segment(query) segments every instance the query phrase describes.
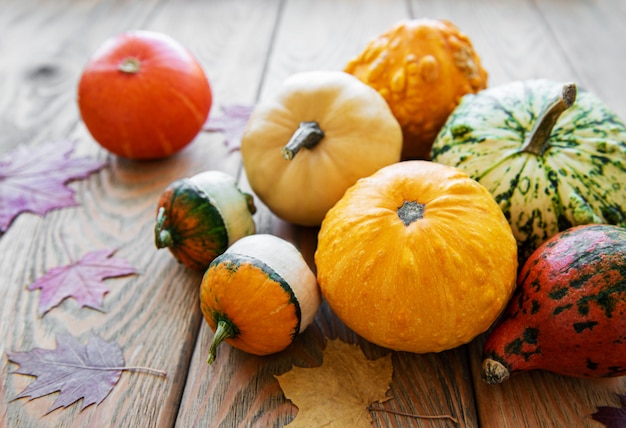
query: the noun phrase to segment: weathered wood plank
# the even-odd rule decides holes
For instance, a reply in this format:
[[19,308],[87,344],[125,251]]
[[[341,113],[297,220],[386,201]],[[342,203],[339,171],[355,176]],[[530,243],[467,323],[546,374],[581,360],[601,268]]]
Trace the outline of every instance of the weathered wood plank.
[[626,18],[626,3],[619,0],[576,0],[567,2],[567,8],[549,1],[536,1],[537,8],[541,13],[552,32],[569,65],[576,71],[580,84],[597,95],[624,120],[626,120],[626,99],[624,95],[624,82],[623,77],[626,73],[626,48],[624,44],[624,22]]
[[[285,399],[274,376],[297,366],[312,367],[320,364],[326,340],[337,338],[360,345],[368,358],[378,358],[390,352],[360,339],[334,316],[327,304],[322,306],[313,325],[285,351],[269,357],[253,357],[223,344],[214,366],[204,363],[212,333],[202,319],[196,299],[201,275],[177,264],[166,250],[155,251],[152,237],[156,202],[163,188],[173,180],[208,169],[219,169],[239,176],[242,187],[249,191],[238,153],[229,153],[218,134],[203,134],[177,156],[158,162],[132,162],[111,156],[93,142],[79,118],[75,100],[75,88],[87,57],[108,37],[127,29],[149,29],[168,33],[191,49],[205,68],[213,86],[215,115],[224,104],[248,104],[268,95],[291,73],[315,69],[339,69],[372,38],[406,16],[447,18],[470,36],[490,75],[490,86],[520,79],[539,77],[576,81],[595,92],[625,118],[626,105],[620,91],[624,67],[623,28],[626,6],[618,0],[551,2],[536,0],[390,0],[291,0],[77,1],[0,0],[0,156],[20,144],[35,146],[49,140],[71,137],[79,141],[76,153],[110,161],[107,168],[86,180],[70,184],[82,205],[52,212],[43,218],[23,213],[0,239],[0,352],[29,350],[35,347],[54,348],[56,335],[69,332],[85,343],[93,333],[120,343],[128,366],[146,366],[168,372],[168,378],[125,372],[104,403],[80,411],[80,403],[44,416],[57,394],[30,401],[12,399],[33,380],[26,376],[8,374],[15,367],[4,358],[0,366],[0,423],[11,427],[76,426],[281,426],[295,418],[298,409]],[[572,379],[539,372],[518,375],[500,386],[482,384],[478,377],[483,336],[467,347],[429,356],[392,351],[394,371],[389,400],[378,408],[424,415],[451,414],[464,426],[507,427],[532,426],[600,426],[588,417],[600,405],[619,405],[614,392],[626,393],[626,378],[602,381]],[[116,255],[129,261],[140,271],[139,275],[108,280],[103,313],[80,307],[70,298],[42,318],[36,313],[40,292],[29,292],[24,288],[52,267],[61,266],[91,250],[118,247]],[[276,218],[258,201],[257,225],[260,232],[276,234],[296,244],[313,268],[317,229],[296,227]],[[376,426],[451,426],[447,421],[431,421],[372,411]]]
[[484,336],[473,344],[470,354],[476,379],[475,386],[479,418],[482,427],[489,428],[546,427],[579,427],[598,428],[603,426],[591,418],[598,406],[610,406],[621,407],[616,393],[626,394],[626,378],[606,379],[598,380],[573,378],[540,371],[529,372],[516,375],[499,385],[488,385],[480,380],[480,369],[481,353]]
[[8,151],[18,144],[31,144],[67,136],[76,125],[78,116],[75,102],[77,79],[90,53],[106,38],[126,29],[141,27],[158,5],[158,0],[139,2],[114,1],[108,2],[84,2],[69,0],[50,2],[33,0],[17,1],[3,0],[0,4],[0,54],[2,61],[0,72],[0,130],[0,154]]
[[[89,55],[108,37],[124,30],[140,28],[166,32],[193,51],[206,69],[214,88],[215,112],[225,103],[250,101],[256,93],[245,90],[251,78],[253,92],[257,89],[263,63],[256,56],[265,57],[273,27],[271,2],[208,2],[108,2],[37,4],[21,3],[13,5],[13,19],[3,13],[3,33],[11,40],[30,32],[43,35],[24,48],[31,53],[31,61],[19,59],[16,49],[9,49],[11,62],[1,72],[7,74],[8,88],[19,86],[15,104],[27,120],[21,121],[8,106],[1,117],[17,129],[16,133],[29,141],[11,141],[7,146],[69,136],[80,140],[77,153],[109,160],[109,167],[86,180],[71,185],[77,190],[80,207],[55,211],[43,218],[22,214],[1,240],[3,283],[0,316],[2,330],[7,332],[1,350],[24,351],[35,347],[54,348],[56,334],[69,333],[86,342],[92,333],[120,343],[128,365],[150,367],[168,372],[167,379],[139,373],[123,373],[119,382],[102,404],[79,411],[81,405],[74,405],[42,417],[55,399],[56,393],[30,402],[10,400],[33,380],[27,377],[7,374],[14,365],[3,360],[3,407],[11,427],[61,426],[172,426],[177,415],[201,318],[196,296],[201,274],[189,271],[178,265],[167,251],[156,251],[153,241],[155,209],[160,192],[173,180],[208,169],[218,169],[237,175],[240,168],[239,154],[228,153],[220,135],[203,133],[189,147],[170,159],[153,162],[132,162],[109,155],[93,142],[77,115],[75,89],[81,70]],[[42,318],[36,312],[39,293],[23,289],[51,267],[63,265],[89,251],[109,247],[119,248],[117,256],[125,258],[139,270],[139,275],[107,281],[111,291],[106,295],[103,313],[79,307],[71,298]],[[63,79],[30,82],[20,77],[23,69],[39,64],[32,58],[44,58],[50,68],[64,67]],[[247,54],[253,63],[246,64],[241,75],[232,75],[241,54]],[[243,36],[233,37],[236,28],[244,28]],[[38,119],[37,111],[47,116]]]
[[543,20],[541,14],[529,0],[459,0],[451,2],[432,0],[411,0],[413,16],[417,18],[424,17],[446,19],[451,21],[462,31],[470,37],[483,65],[489,74],[488,86],[495,86],[519,79],[546,78],[561,80],[578,80],[576,72],[569,67],[564,53],[556,43],[553,33]]
[[[129,26],[141,25],[158,4],[149,1],[133,5],[92,3],[20,1],[2,3],[2,26],[0,91],[3,95],[0,107],[2,130],[0,152],[6,153],[18,144],[35,145],[48,140],[67,138],[78,122],[75,93],[78,76],[91,50],[106,37]],[[90,247],[83,244],[90,239],[72,226],[79,210],[72,208],[64,212],[56,211],[45,219],[29,214],[22,214],[0,240],[0,271],[2,275],[0,322],[3,335],[0,351],[24,351],[36,347],[53,348],[55,334],[71,331],[77,335],[87,331],[102,319],[100,314],[78,309],[75,302],[65,302],[57,313],[40,318],[37,314],[38,293],[25,291],[25,287],[51,267],[68,263],[68,257],[78,257]],[[24,427],[72,425],[78,412],[78,406],[43,417],[55,397],[47,397],[26,404],[26,400],[12,401],[13,397],[33,380],[26,377],[9,375],[9,363],[2,358],[2,408],[7,426]],[[106,10],[107,6],[120,8],[117,15]],[[113,289],[125,283],[125,279],[110,285]],[[95,146],[85,149],[94,155]],[[93,231],[94,227],[83,227],[87,231]],[[104,243],[100,240],[95,247],[99,247]],[[65,245],[72,254],[66,254]],[[128,255],[122,250],[120,256]],[[76,189],[82,186],[71,185]]]
[[[530,7],[535,17],[529,24],[537,28],[544,27],[548,36],[535,45],[540,49],[540,55],[535,62],[536,77],[547,77],[559,80],[572,80],[600,97],[622,117],[626,118],[626,104],[618,88],[624,87],[622,76],[626,66],[623,44],[623,19],[626,15],[623,3],[615,1],[574,1],[559,5],[545,1],[534,1]],[[615,393],[626,393],[626,378],[599,380],[575,379],[542,372],[531,372],[514,377],[503,384],[497,386],[476,382],[476,393],[481,423],[483,427],[554,426],[570,426],[593,427],[602,426],[590,418],[599,406],[619,406],[619,401]],[[553,60],[553,54],[571,71],[552,75],[540,66]],[[470,350],[475,373],[479,373],[482,341],[478,340]],[[517,62],[522,63],[525,58],[521,57]]]

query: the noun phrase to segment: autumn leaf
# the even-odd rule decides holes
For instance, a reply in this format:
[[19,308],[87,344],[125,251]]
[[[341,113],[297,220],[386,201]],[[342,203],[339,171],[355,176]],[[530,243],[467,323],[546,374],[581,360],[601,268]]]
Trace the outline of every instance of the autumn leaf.
[[222,115],[217,117],[210,116],[203,129],[208,132],[222,132],[224,135],[224,143],[231,151],[235,151],[239,149],[243,133],[254,106],[242,105],[228,105],[222,107]]
[[600,406],[596,413],[592,414],[593,419],[603,424],[608,428],[621,428],[626,427],[626,395],[618,395],[622,404],[622,408],[607,406]]
[[65,299],[71,297],[84,307],[89,307],[96,310],[103,311],[101,304],[104,296],[109,290],[103,283],[104,279],[129,275],[137,273],[134,267],[123,259],[111,257],[117,249],[105,249],[97,251],[89,252],[77,261],[61,267],[56,267],[49,270],[27,288],[31,291],[38,289],[42,290],[39,302],[39,314],[42,316]]
[[126,367],[122,351],[119,345],[113,341],[107,342],[98,336],[93,336],[87,345],[83,345],[71,335],[62,335],[57,337],[57,347],[53,350],[37,348],[27,352],[6,352],[8,360],[19,365],[17,369],[10,373],[35,376],[36,380],[28,386],[13,399],[18,399],[27,397],[31,400],[53,393],[60,392],[47,414],[61,407],[66,407],[83,398],[81,410],[92,404],[97,404],[103,401],[113,388],[120,378],[122,371],[146,371],[161,376],[167,376],[164,372],[141,367]]
[[35,148],[22,145],[0,159],[0,233],[6,232],[13,220],[21,213],[27,211],[43,216],[50,210],[77,205],[74,191],[66,186],[69,181],[84,178],[105,166],[105,163],[85,157],[81,158],[69,158],[74,149],[75,141],[64,140],[57,142],[44,144]]
[[387,400],[386,392],[389,388],[393,370],[391,354],[374,361],[366,359],[358,346],[348,344],[339,340],[329,340],[323,354],[323,363],[320,367],[308,368],[295,367],[284,375],[276,376],[284,393],[299,409],[297,416],[289,426],[304,427],[324,427],[328,426],[345,427],[371,427],[372,420],[368,408],[370,403]]

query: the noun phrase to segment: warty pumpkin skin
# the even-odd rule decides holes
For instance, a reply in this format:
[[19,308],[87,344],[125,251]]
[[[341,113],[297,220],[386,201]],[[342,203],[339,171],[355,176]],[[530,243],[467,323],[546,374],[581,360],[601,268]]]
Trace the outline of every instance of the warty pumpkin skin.
[[213,362],[218,345],[224,341],[245,352],[257,355],[267,355],[281,351],[291,344],[297,335],[306,329],[312,322],[321,302],[320,292],[315,276],[297,249],[289,242],[275,236],[266,234],[258,234],[245,237],[236,242],[212,262],[204,275],[200,290],[200,306],[205,319],[215,333],[209,353],[209,363]]
[[489,335],[484,346],[483,379],[488,383],[500,383],[517,373],[539,369],[575,377],[610,377],[626,375],[626,228],[610,225],[583,225],[568,229],[555,235],[539,247],[526,262],[519,276],[518,287],[505,312]]
[[423,353],[443,351],[468,342],[489,328],[507,304],[515,286],[517,267],[516,243],[506,219],[487,190],[458,169],[426,161],[405,161],[383,168],[371,176],[358,181],[328,213],[321,226],[315,258],[319,285],[331,308],[345,324],[366,339],[378,345],[396,350]]
[[273,213],[286,221],[305,226],[318,226],[329,209],[357,179],[367,176],[382,167],[398,161],[400,157],[402,138],[400,127],[383,98],[374,90],[349,74],[339,71],[312,71],[294,74],[286,80],[276,93],[257,104],[249,120],[241,141],[241,153],[244,166],[251,188]]
[[253,216],[256,210],[252,196],[239,189],[234,178],[228,174],[220,171],[212,170],[197,174],[190,178],[179,179],[170,184],[163,192],[157,205],[157,212],[154,232],[156,249],[168,248],[176,259],[190,269],[205,271],[215,257],[221,254],[238,239],[256,232]]
[[531,80],[510,83],[465,96],[448,120],[433,146],[432,160],[460,168],[489,189],[505,214],[519,243],[520,266],[543,242],[560,231],[582,224],[602,223],[626,226],[626,125],[600,100],[590,92],[578,91],[575,84],[563,84],[547,80]]
[[401,126],[403,133],[402,159],[429,159],[431,146],[441,128],[464,94],[477,92],[487,86],[488,74],[481,64],[480,58],[474,49],[471,40],[452,23],[446,20],[424,19],[400,21],[387,31],[371,40],[360,54],[348,62],[344,70],[376,89],[384,97]]

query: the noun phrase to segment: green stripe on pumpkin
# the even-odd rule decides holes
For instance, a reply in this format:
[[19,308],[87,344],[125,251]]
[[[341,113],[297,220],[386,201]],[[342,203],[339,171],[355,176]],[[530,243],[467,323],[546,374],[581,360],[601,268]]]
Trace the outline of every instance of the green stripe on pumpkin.
[[267,275],[269,279],[279,284],[282,289],[289,295],[289,303],[294,305],[297,319],[297,323],[291,335],[291,343],[295,338],[300,330],[302,316],[300,304],[292,288],[287,281],[270,266],[257,258],[242,254],[230,252],[226,252],[212,262],[209,268],[218,263],[224,266],[234,274],[242,264],[248,264],[257,266]]

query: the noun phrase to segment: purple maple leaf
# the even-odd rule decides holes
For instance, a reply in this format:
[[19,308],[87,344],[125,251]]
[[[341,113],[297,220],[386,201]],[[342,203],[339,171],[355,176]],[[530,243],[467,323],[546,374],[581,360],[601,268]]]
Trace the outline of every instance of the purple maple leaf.
[[222,115],[217,117],[210,116],[203,129],[208,132],[222,132],[224,135],[224,143],[231,152],[239,149],[243,133],[250,116],[253,110],[254,106],[244,105],[228,105],[222,107]]
[[20,366],[12,373],[35,376],[36,380],[25,388],[15,399],[30,397],[30,400],[56,392],[61,392],[46,414],[61,407],[66,407],[83,398],[81,410],[92,404],[100,403],[110,392],[118,381],[125,364],[121,348],[114,342],[107,342],[95,335],[85,347],[70,335],[57,336],[57,348],[53,350],[36,348],[28,352],[7,352],[7,358]]
[[623,407],[619,408],[608,406],[599,406],[596,412],[591,415],[593,419],[603,424],[608,428],[622,428],[626,427],[626,395],[618,395]]
[[74,191],[66,186],[69,181],[84,178],[105,166],[104,162],[85,157],[73,159],[69,157],[74,149],[75,142],[70,140],[65,140],[57,142],[44,144],[35,148],[20,146],[0,159],[0,233],[6,232],[14,218],[22,212],[28,211],[42,216],[52,209],[62,208],[77,205],[74,195]]
[[105,249],[87,253],[80,260],[61,267],[56,267],[47,271],[45,275],[38,279],[27,288],[31,291],[38,289],[42,290],[39,303],[39,312],[42,316],[65,299],[72,296],[79,304],[101,311],[103,310],[101,304],[103,297],[109,290],[103,283],[104,279],[129,275],[137,273],[134,267],[123,259],[110,257],[117,249]]

